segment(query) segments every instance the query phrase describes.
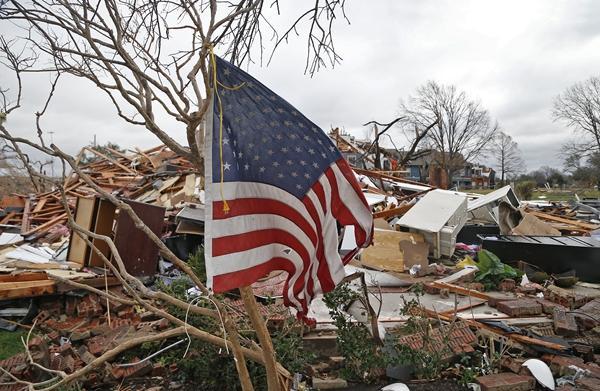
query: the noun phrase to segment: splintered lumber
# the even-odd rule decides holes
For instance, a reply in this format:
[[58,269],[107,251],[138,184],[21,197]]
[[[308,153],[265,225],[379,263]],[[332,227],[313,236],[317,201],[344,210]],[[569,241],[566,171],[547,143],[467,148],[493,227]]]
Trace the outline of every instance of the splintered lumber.
[[24,233],[21,234],[24,236],[28,236],[43,230],[48,229],[62,221],[67,219],[67,215],[68,214],[64,213],[60,215],[47,222],[32,229]]
[[31,204],[31,200],[28,196],[25,201],[25,204],[22,218],[21,231],[22,234],[28,231],[30,226],[30,216]]
[[447,283],[436,281],[434,281],[430,284],[439,289],[446,289],[450,292],[472,297],[486,300],[486,301],[490,299],[490,296],[484,293],[478,291]]
[[132,161],[133,159],[125,154],[117,150],[108,147],[104,147],[112,153],[121,157],[127,160]]
[[146,159],[147,159],[150,164],[155,168],[159,168],[158,167],[155,162],[153,162],[151,158],[143,151],[137,147],[135,147],[135,150]]
[[403,178],[393,176],[369,170],[353,167],[352,169],[358,174],[373,178],[384,179],[395,182],[411,184],[428,187],[431,187],[431,190],[436,189],[437,187],[426,184],[419,182],[410,180]]
[[381,218],[386,218],[398,216],[402,215],[407,212],[411,207],[412,209],[413,204],[406,204],[408,205],[403,205],[398,207],[382,211],[374,213],[373,212],[373,217],[374,219]]
[[46,198],[41,198],[36,204],[35,209],[34,207],[33,213],[37,213],[41,211],[45,205],[48,199]]
[[0,224],[6,224],[12,219],[16,216],[16,212],[10,212],[0,220]]
[[[190,161],[179,156],[164,145],[131,154],[108,148],[106,152],[87,147],[81,150],[77,158],[77,165],[93,183],[102,189],[126,199],[136,199],[150,190],[158,178],[170,185],[162,188],[163,196],[160,200],[156,198],[146,200],[148,204],[157,204],[174,205],[183,200],[192,202],[197,201],[195,191],[195,175],[190,175],[185,191],[181,190],[184,186],[184,180],[178,179],[185,175],[198,173]],[[75,213],[77,198],[90,198],[98,195],[95,189],[72,171],[65,180],[66,205],[62,204],[62,197],[59,190],[44,191],[33,195],[14,194],[10,196],[0,197],[0,205],[5,211],[5,215],[0,218],[0,224],[8,224],[20,227],[22,235],[32,239],[39,239],[50,234],[52,242],[59,238],[51,233],[51,227],[67,222],[66,208]],[[81,164],[80,159],[86,150],[94,155],[95,160],[87,164]],[[164,165],[169,171],[165,173],[157,173],[157,169]],[[136,162],[136,168],[130,167],[132,162]]]
[[29,297],[40,296],[48,294],[53,294],[55,291],[55,282],[51,280],[37,280],[33,281],[9,282],[0,282],[0,299],[26,298]]
[[0,283],[11,282],[23,282],[30,281],[47,280],[48,278],[46,272],[22,272],[24,273],[12,274],[8,274],[0,275]]
[[[95,288],[103,288],[108,287],[117,286],[122,284],[120,280],[116,277],[111,276],[107,277],[100,277],[84,278],[80,278],[73,280],[80,284]],[[56,293],[64,293],[73,290],[73,286],[63,282],[55,281],[57,285],[56,286]],[[54,278],[51,274],[50,279]]]
[[94,149],[90,148],[86,148],[86,150],[110,162],[124,170],[130,173],[138,175],[135,171],[111,158],[109,156],[105,155],[98,151]]
[[587,223],[582,221],[571,219],[561,217],[541,212],[535,211],[529,211],[527,212],[541,219],[565,224],[572,226],[578,227],[588,231],[594,230],[600,228],[600,225],[596,224]]

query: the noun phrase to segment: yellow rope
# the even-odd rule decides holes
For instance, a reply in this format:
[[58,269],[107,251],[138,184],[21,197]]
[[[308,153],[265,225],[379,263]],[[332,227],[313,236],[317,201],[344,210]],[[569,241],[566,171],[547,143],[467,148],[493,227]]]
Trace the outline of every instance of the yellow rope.
[[231,87],[226,86],[219,82],[217,78],[216,62],[216,58],[212,44],[209,48],[213,75],[213,86],[215,95],[217,99],[219,110],[219,146],[220,168],[220,192],[223,203],[223,210],[225,213],[229,212],[230,208],[224,196],[223,185],[224,187],[224,175],[223,152],[223,111],[221,98],[218,91],[219,87],[229,90],[236,90],[245,85],[245,82],[237,86]]
[[218,86],[216,66],[216,60],[212,45],[210,48],[210,54],[212,66],[213,74],[213,86],[215,95],[217,98],[219,109],[219,143],[220,165],[220,192],[223,203],[223,210],[225,213],[229,212],[230,208],[224,196],[223,186],[224,184],[224,175],[223,152],[223,115],[222,104],[220,96],[218,92]]

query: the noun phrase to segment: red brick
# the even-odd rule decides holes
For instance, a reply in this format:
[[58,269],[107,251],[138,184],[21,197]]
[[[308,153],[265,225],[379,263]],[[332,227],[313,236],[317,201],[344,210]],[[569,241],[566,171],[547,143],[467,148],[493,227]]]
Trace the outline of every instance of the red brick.
[[542,360],[546,362],[549,366],[553,374],[558,377],[574,374],[576,371],[569,366],[575,366],[580,368],[584,368],[585,364],[583,359],[577,357],[571,356],[565,356],[551,355],[547,354],[542,356]]
[[528,391],[534,389],[535,385],[535,381],[533,377],[529,376],[518,375],[513,373],[498,373],[500,374],[495,374],[478,377],[477,381],[481,387],[481,391]]
[[3,360],[0,360],[0,367],[12,373],[12,369],[21,365],[25,365],[28,361],[27,357],[25,353],[20,353],[18,354]]
[[554,308],[553,315],[554,329],[557,335],[566,336],[572,337],[578,335],[578,327],[574,315],[558,308]]
[[596,378],[595,378],[583,377],[585,378],[577,379],[575,383],[577,387],[577,390],[596,391],[600,391],[600,380]]
[[500,364],[502,368],[509,370],[514,373],[522,375],[528,375],[530,374],[528,369],[521,365],[527,360],[523,358],[515,358],[508,356],[503,356],[501,359]]
[[54,343],[58,343],[58,342],[60,338],[60,334],[56,331],[51,331],[50,333],[46,334],[46,338],[47,338],[49,342]]
[[589,370],[589,376],[593,377],[597,379],[600,379],[600,366],[594,363],[586,363],[584,367],[588,372]]
[[577,391],[577,390],[574,386],[566,384],[567,385],[557,386],[555,389],[555,391]]
[[552,285],[548,287],[544,293],[544,296],[551,301],[558,303],[570,309],[573,309],[581,307],[592,299],[592,298],[574,292],[574,291],[565,289]]
[[424,290],[426,293],[436,295],[440,293],[440,289],[436,287],[430,283],[424,283],[423,286]]
[[85,345],[81,345],[78,349],[77,351],[78,355],[82,361],[86,364],[88,364],[93,361],[96,357],[88,351],[88,350]]
[[507,301],[511,301],[515,300],[515,296],[498,296],[490,295],[489,299],[488,300],[488,304],[492,307],[496,308],[499,303],[502,302]]
[[64,313],[63,303],[61,300],[57,300],[56,297],[39,297],[38,300],[38,305],[39,309],[47,312],[54,316],[58,316]]
[[65,301],[65,313],[66,315],[71,317],[76,315],[76,308],[79,301],[78,297],[71,296],[67,296],[67,297]]
[[545,314],[553,315],[554,310],[556,308],[563,310],[568,310],[568,308],[560,304],[553,302],[552,301],[540,298],[535,298],[536,301],[542,305],[542,309]]
[[125,307],[124,307],[117,312],[117,315],[121,318],[126,318],[133,317],[135,314],[133,307],[129,306]]
[[140,377],[145,375],[151,372],[153,368],[152,364],[148,360],[137,365],[124,367],[114,364],[111,373],[115,379],[121,379],[131,377]]
[[93,294],[88,294],[80,300],[76,307],[77,315],[81,317],[92,317],[102,315],[103,311],[104,312],[99,299],[97,295]]
[[588,329],[594,328],[597,324],[593,318],[600,319],[600,298],[596,298],[583,306],[577,311],[590,316],[575,314],[576,319],[583,328]]
[[87,340],[86,342],[88,349],[89,353],[94,354],[92,355],[98,356],[102,354],[107,348],[107,343],[106,338],[102,337],[104,336],[98,335],[100,336],[93,337]]
[[500,311],[505,313],[510,316],[517,317],[532,315],[538,315],[542,313],[542,307],[539,303],[532,299],[526,298],[514,300],[508,301],[503,301],[498,303],[496,308]]
[[28,344],[28,348],[30,352],[32,359],[43,366],[48,366],[50,363],[50,353],[48,345],[44,338],[38,336],[31,339]]
[[474,290],[476,291],[483,292],[485,291],[485,287],[482,283],[476,282],[470,282],[468,283],[458,284],[468,289]]
[[426,340],[422,333],[418,333],[402,336],[397,339],[396,343],[400,345],[404,345],[413,350],[426,350],[430,351],[439,349],[443,346],[447,346],[444,342],[447,337],[449,351],[443,352],[439,352],[446,358],[450,358],[456,354],[467,353],[473,351],[473,346],[476,341],[476,336],[466,323],[462,322],[458,322],[451,325],[443,326],[439,328],[432,330],[429,334]]
[[35,318],[34,318],[37,324],[40,324],[44,322],[51,317],[49,312],[44,310],[45,311],[40,311]]
[[164,377],[168,376],[169,372],[167,368],[162,364],[156,362],[153,366],[151,374],[152,377]]
[[90,353],[97,356],[110,349],[116,346],[125,338],[130,334],[133,334],[135,330],[132,326],[127,325],[123,325],[115,329],[104,335],[98,335],[94,337],[87,339],[86,343]]
[[518,293],[529,295],[532,295],[536,293],[537,291],[537,287],[532,285],[526,285],[524,286],[520,286],[516,287],[515,292]]
[[76,365],[75,360],[72,355],[65,356],[62,365],[59,369],[69,374],[73,373],[75,370]]
[[516,286],[516,284],[515,280],[508,278],[506,278],[501,281],[498,287],[501,291],[508,292],[515,290]]
[[577,356],[582,358],[587,362],[593,362],[595,361],[594,352],[594,347],[591,345],[576,343],[571,343],[571,345],[574,351]]

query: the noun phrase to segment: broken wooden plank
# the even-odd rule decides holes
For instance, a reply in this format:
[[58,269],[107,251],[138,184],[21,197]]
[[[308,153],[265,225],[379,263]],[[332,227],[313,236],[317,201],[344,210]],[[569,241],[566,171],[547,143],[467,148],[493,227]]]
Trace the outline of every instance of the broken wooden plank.
[[133,159],[129,156],[117,150],[113,149],[109,147],[105,147],[107,150],[116,155],[127,160],[132,161]]
[[27,232],[30,228],[30,221],[31,205],[31,201],[30,197],[26,197],[25,204],[22,219],[21,228],[21,232],[24,236],[24,232]]
[[353,169],[357,174],[364,175],[368,177],[378,178],[388,179],[386,180],[402,183],[412,184],[431,188],[431,190],[436,189],[437,187],[426,184],[419,182],[397,177],[376,172],[369,170],[353,167]]
[[22,272],[24,273],[10,274],[0,275],[0,283],[9,282],[21,282],[30,281],[47,280],[48,278],[46,272]]
[[113,159],[110,157],[92,148],[87,148],[85,149],[93,153],[100,157],[101,157],[117,166],[126,171],[133,174],[137,174],[135,171]]
[[49,228],[57,224],[63,220],[67,220],[67,215],[68,214],[64,213],[60,215],[47,222],[32,229],[24,233],[21,234],[24,236],[28,236],[38,232]]
[[[86,198],[80,197],[77,201],[76,211],[74,217],[76,224],[87,230],[91,230],[93,225],[95,212],[97,203],[95,198]],[[83,237],[77,232],[74,229],[71,233],[70,244],[67,255],[67,260],[84,266],[88,258],[90,252],[90,248],[86,243],[87,236],[83,235]]]
[[435,287],[439,289],[447,289],[449,292],[461,294],[461,295],[473,297],[486,300],[490,300],[490,296],[482,292],[447,283],[437,281],[433,281],[431,284]]
[[12,219],[16,216],[16,212],[12,211],[14,212],[10,212],[0,220],[0,224],[6,224]]
[[47,198],[40,198],[36,204],[35,209],[34,207],[33,213],[37,213],[41,211],[45,205],[48,200]]
[[391,209],[373,213],[373,217],[374,219],[381,218],[386,218],[398,216],[402,215],[412,208],[413,204],[407,204],[409,205],[404,205]]
[[52,294],[55,292],[55,282],[51,280],[38,280],[36,281],[10,282],[0,282],[0,299],[24,298]]
[[596,224],[592,224],[577,220],[569,219],[552,215],[546,213],[535,211],[529,211],[527,212],[541,219],[565,224],[578,227],[587,230],[594,230],[600,228],[600,225]]

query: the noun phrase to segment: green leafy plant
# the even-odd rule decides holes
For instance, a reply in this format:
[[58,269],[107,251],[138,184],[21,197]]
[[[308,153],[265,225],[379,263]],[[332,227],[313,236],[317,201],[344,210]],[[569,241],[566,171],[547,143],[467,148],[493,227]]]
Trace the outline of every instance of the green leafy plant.
[[[165,367],[176,363],[182,380],[198,389],[207,390],[236,390],[240,389],[239,379],[231,352],[198,340],[193,340],[184,359],[183,355],[188,346],[187,342],[165,352],[158,359]],[[288,320],[280,327],[271,333],[272,341],[278,362],[291,372],[303,372],[309,363],[315,358],[314,354],[303,349],[301,336],[292,319]],[[159,289],[181,300],[189,301],[193,299],[187,296],[187,290],[194,285],[188,278],[180,278],[173,281],[168,285],[162,283],[158,284]],[[187,318],[188,323],[201,328],[215,334],[221,333],[222,326],[219,321],[214,318],[188,313]],[[267,390],[266,372],[263,365],[247,360],[246,364],[256,390]],[[203,248],[199,248],[195,253],[191,254],[188,262],[194,271],[201,279],[206,279]],[[170,340],[156,343],[142,345],[135,355],[144,357],[176,341]],[[246,329],[243,338],[257,342],[256,335],[247,324],[240,324],[237,329]],[[169,306],[167,311],[180,318],[186,316],[185,311],[175,306]],[[196,305],[201,306],[212,307],[212,303],[208,300],[200,299],[195,301]],[[241,323],[245,321],[240,319]]]
[[458,381],[460,385],[466,386],[470,383],[474,383],[477,377],[483,374],[483,369],[475,363],[475,358],[469,355],[463,355],[460,360],[456,365],[458,369],[459,373],[459,377]]
[[374,341],[367,327],[361,323],[353,322],[350,315],[345,312],[349,305],[361,298],[360,294],[352,289],[347,282],[340,285],[324,296],[324,301],[329,309],[329,313],[332,318],[337,329],[337,345],[344,359],[344,366],[339,373],[347,380],[368,383],[376,382],[389,362],[391,357],[385,353]]
[[501,262],[497,256],[491,252],[486,250],[479,250],[477,257],[478,261],[476,264],[479,270],[475,277],[475,281],[481,282],[484,286],[486,290],[496,288],[503,279],[510,278],[514,279],[520,277],[522,273],[508,265]]
[[207,277],[206,275],[206,271],[204,255],[204,247],[201,246],[197,248],[196,253],[190,253],[189,260],[188,258],[188,263],[196,275],[201,281],[206,282]]
[[422,379],[434,379],[439,378],[441,373],[448,365],[445,358],[449,356],[452,352],[449,346],[449,337],[450,333],[446,333],[441,342],[431,337],[431,331],[434,327],[433,320],[423,315],[421,302],[420,298],[424,295],[424,287],[420,284],[416,284],[411,287],[410,291],[416,296],[408,301],[403,297],[403,305],[400,309],[400,314],[408,316],[408,318],[404,325],[400,330],[402,334],[414,334],[419,333],[422,338],[422,345],[421,349],[415,349],[408,346],[396,343],[395,348],[397,352],[397,363],[412,367],[417,378]]

